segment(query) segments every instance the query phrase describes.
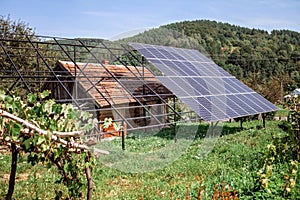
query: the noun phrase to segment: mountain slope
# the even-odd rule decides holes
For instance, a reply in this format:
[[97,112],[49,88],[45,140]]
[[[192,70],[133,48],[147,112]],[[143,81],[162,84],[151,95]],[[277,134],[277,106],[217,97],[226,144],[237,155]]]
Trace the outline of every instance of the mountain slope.
[[180,47],[197,49],[209,56],[219,65],[232,74],[243,81],[255,90],[273,102],[280,99],[284,93],[292,90],[297,87],[300,87],[300,33],[287,30],[274,30],[270,33],[264,30],[252,29],[214,21],[204,20],[198,20],[194,21],[186,21],[169,24],[142,33],[130,38],[123,39],[122,42],[128,42],[130,41]]

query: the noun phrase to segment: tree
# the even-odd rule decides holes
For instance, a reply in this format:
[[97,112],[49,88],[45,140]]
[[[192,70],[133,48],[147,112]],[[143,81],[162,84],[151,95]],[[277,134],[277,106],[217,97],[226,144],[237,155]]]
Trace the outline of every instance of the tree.
[[[48,96],[50,92],[46,91],[37,95],[31,93],[23,100],[17,96],[6,95],[3,91],[0,91],[0,144],[8,147],[12,153],[12,161],[9,188],[6,198],[8,200],[12,199],[14,189],[17,166],[17,159],[19,154],[24,153],[28,156],[28,162],[34,165],[38,163],[42,163],[49,167],[56,166],[61,176],[60,182],[64,183],[67,187],[69,192],[69,198],[72,199],[82,198],[82,189],[85,184],[84,177],[86,177],[88,183],[87,198],[91,199],[92,186],[91,173],[91,169],[93,161],[93,157],[87,146],[83,142],[82,137],[89,131],[90,131],[97,122],[97,120],[91,118],[91,114],[76,109],[70,104],[57,104],[52,100],[45,100]],[[59,189],[57,192],[57,198],[61,198],[62,193]]]
[[[0,70],[1,82],[0,89],[7,91],[7,92],[16,91],[21,95],[25,95],[29,92],[42,92],[42,86],[41,82],[45,79],[40,77],[46,77],[49,71],[48,66],[53,67],[57,61],[57,57],[58,52],[47,44],[39,44],[34,42],[40,41],[39,37],[35,36],[35,33],[29,25],[22,21],[12,21],[8,15],[8,17],[0,16]],[[47,59],[47,67],[46,65],[41,57]],[[38,54],[42,52],[43,56]]]
[[20,39],[25,37],[25,35],[30,35],[28,36],[34,37],[35,33],[31,27],[29,27],[29,25],[22,21],[14,21],[10,19],[10,16],[0,16],[0,25],[1,23],[0,30],[0,36],[3,38]]
[[[169,24],[153,30],[145,32],[135,37],[130,38],[129,41],[134,41],[138,38],[140,42],[164,45],[165,40],[171,41],[170,43],[173,47],[177,42],[175,35],[169,35],[166,37],[161,34],[151,34],[155,32],[158,33],[163,29],[169,29],[187,37],[197,40],[197,48],[191,47],[195,49],[200,49],[201,45],[209,53],[211,58],[218,64],[221,64],[224,69],[232,73],[233,67],[238,70],[241,68],[242,72],[236,72],[232,74],[242,74],[241,79],[251,82],[249,79],[255,80],[255,84],[258,88],[263,87],[265,83],[273,77],[278,78],[283,74],[287,73],[290,77],[291,81],[299,82],[298,76],[294,76],[300,70],[299,66],[300,60],[299,54],[300,46],[300,33],[287,30],[273,30],[270,35],[267,31],[255,29],[251,29],[214,21],[204,20],[197,20],[195,21],[186,21]],[[289,91],[291,87],[287,85],[284,85],[283,91]],[[275,95],[269,93],[266,97]],[[222,51],[226,46],[226,52]]]
[[[15,21],[11,20],[9,16],[5,17],[0,15],[0,35],[2,39],[0,42],[0,51],[2,55],[0,58],[0,75],[5,77],[9,75],[9,73],[13,73],[17,78],[17,70],[29,70],[28,66],[31,66],[33,59],[32,55],[34,54],[34,50],[30,48],[29,44],[20,41],[26,41],[28,38],[32,40],[35,39],[34,33],[33,29],[28,26],[29,25],[22,21]],[[1,84],[0,89],[8,89],[8,91],[12,89],[12,85],[19,81],[18,79],[11,78]],[[18,90],[29,91],[28,87],[24,84],[19,84],[20,89]],[[15,72],[10,72],[13,70]],[[12,47],[8,48],[5,47]]]

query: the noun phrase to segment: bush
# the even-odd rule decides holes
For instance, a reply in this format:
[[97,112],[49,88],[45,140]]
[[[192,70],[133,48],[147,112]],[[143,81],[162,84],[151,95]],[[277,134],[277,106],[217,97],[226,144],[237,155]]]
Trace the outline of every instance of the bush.
[[299,144],[300,140],[299,136],[300,124],[300,97],[292,97],[285,102],[284,107],[289,110],[289,122],[285,121],[281,122],[278,126],[285,131],[285,134],[273,134],[271,143],[266,146],[264,158],[261,161],[260,169],[257,173],[257,185],[255,193],[260,196],[267,198],[271,198],[278,197],[296,199],[300,197],[300,191],[299,182],[297,185],[297,178],[299,181],[299,163],[300,151]]

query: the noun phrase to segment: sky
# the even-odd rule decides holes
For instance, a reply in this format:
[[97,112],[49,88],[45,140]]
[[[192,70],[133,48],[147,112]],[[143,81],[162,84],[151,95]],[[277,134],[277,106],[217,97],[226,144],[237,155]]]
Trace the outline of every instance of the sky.
[[113,39],[124,36],[129,36],[140,31],[147,29],[154,28],[174,22],[185,21],[200,20],[204,19],[227,23],[244,27],[261,29],[269,31],[276,29],[287,29],[300,32],[300,0],[138,0],[38,0],[0,0],[0,15],[5,16],[9,15],[12,20],[19,20],[23,21],[33,28],[37,35],[51,36],[71,38],[78,37],[87,37]]

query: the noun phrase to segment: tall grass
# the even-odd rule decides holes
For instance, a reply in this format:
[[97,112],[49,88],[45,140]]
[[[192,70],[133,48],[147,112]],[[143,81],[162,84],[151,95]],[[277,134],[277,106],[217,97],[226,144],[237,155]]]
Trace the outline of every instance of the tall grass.
[[[198,199],[201,192],[201,198],[206,199],[212,199],[213,194],[216,193],[216,186],[228,190],[235,190],[239,195],[240,199],[254,199],[254,193],[256,174],[260,159],[263,155],[264,149],[271,137],[271,133],[280,133],[282,130],[278,128],[278,122],[271,121],[267,123],[267,128],[258,130],[255,128],[262,123],[259,121],[244,122],[244,130],[240,131],[238,123],[226,123],[223,128],[222,136],[217,141],[212,151],[204,157],[199,154],[199,147],[203,141],[202,135],[208,129],[208,125],[202,124],[199,129],[196,138],[189,147],[186,152],[171,164],[162,169],[151,172],[143,173],[126,173],[110,167],[106,164],[99,162],[93,173],[94,186],[93,199]],[[49,170],[39,165],[33,167],[27,164],[25,160],[21,158],[18,167],[18,175],[28,175],[18,179],[17,180],[14,199],[53,199],[55,195],[55,188],[64,186],[54,184],[57,177],[54,167]],[[136,137],[126,138],[127,151],[143,152],[162,147],[171,140],[167,137],[151,137],[142,139]],[[2,153],[0,157],[0,199],[4,198],[7,189],[8,181],[6,177],[10,169],[10,154]],[[112,141],[116,147],[121,144],[119,140]]]

